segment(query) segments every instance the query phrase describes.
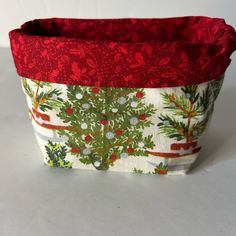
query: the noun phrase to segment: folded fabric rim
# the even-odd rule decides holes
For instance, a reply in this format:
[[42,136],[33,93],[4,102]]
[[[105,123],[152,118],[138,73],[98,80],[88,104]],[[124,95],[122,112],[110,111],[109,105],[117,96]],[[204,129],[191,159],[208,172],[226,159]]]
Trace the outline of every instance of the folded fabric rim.
[[149,88],[172,87],[197,84],[214,79],[219,79],[230,63],[230,56],[236,48],[236,33],[233,27],[227,25],[223,19],[198,16],[187,17],[140,19],[135,18],[125,19],[65,19],[61,18],[41,19],[27,22],[18,29],[13,30],[9,34],[13,56],[17,71],[20,76],[38,80],[57,83],[89,86]]

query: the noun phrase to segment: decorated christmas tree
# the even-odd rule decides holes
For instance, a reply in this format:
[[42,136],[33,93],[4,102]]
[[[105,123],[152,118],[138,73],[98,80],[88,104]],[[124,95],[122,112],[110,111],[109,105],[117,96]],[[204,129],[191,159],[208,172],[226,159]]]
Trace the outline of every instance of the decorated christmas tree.
[[155,110],[153,104],[147,105],[144,102],[145,93],[143,89],[121,88],[102,88],[94,87],[68,86],[67,91],[68,100],[62,106],[58,115],[69,127],[63,130],[58,131],[59,135],[69,138],[66,143],[70,148],[70,153],[78,158],[83,164],[92,164],[96,169],[103,170],[107,170],[117,159],[139,156],[147,156],[146,148],[152,149],[154,146],[152,139],[152,135],[145,136],[142,132],[145,127],[150,127],[152,123],[149,118],[153,115]]
[[72,163],[69,163],[71,162],[65,160],[67,154],[67,150],[66,146],[62,146],[58,143],[53,143],[50,141],[49,140],[47,146],[45,146],[46,151],[47,155],[46,161],[47,159],[47,164],[50,166],[68,168],[72,168]]

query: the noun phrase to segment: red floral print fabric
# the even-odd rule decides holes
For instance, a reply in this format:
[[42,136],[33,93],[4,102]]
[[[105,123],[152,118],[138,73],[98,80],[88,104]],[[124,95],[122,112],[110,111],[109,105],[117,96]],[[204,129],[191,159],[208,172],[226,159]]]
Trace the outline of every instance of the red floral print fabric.
[[30,21],[22,25],[20,29],[15,29],[9,33],[12,51],[18,75],[37,80],[65,84],[90,86],[140,88],[173,87],[202,83],[214,79],[219,79],[230,63],[230,56],[236,48],[236,33],[233,27],[227,25],[223,19],[196,16],[187,17],[144,19],[69,19],[55,18]]

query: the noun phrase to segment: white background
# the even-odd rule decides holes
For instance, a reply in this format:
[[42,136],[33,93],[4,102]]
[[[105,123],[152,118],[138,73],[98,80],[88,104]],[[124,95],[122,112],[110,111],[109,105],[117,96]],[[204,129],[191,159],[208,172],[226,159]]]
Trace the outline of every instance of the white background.
[[168,17],[190,15],[205,15],[215,17],[220,17],[226,19],[227,22],[235,27],[236,23],[235,11],[236,7],[236,0],[0,0],[0,46],[8,46],[9,42],[7,34],[11,29],[19,27],[24,22],[35,18],[54,17],[101,18],[135,17]]

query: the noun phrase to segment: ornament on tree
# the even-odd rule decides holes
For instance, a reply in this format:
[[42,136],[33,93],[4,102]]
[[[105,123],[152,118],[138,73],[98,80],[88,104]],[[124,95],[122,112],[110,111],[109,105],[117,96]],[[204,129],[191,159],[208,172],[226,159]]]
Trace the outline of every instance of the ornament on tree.
[[118,111],[118,109],[117,108],[113,108],[110,110],[114,113],[117,113]]
[[73,153],[78,153],[78,151],[79,151],[77,147],[71,147],[71,150],[69,150]]
[[91,148],[86,148],[84,149],[83,150],[83,154],[86,155],[90,155],[91,153]]
[[76,95],[75,95],[78,100],[82,99],[83,97],[84,96],[80,93],[76,93]]
[[106,136],[107,139],[113,139],[114,137],[114,133],[113,133],[109,131],[110,132],[107,132],[105,136]]
[[99,93],[100,89],[99,91],[99,88],[95,87],[93,89],[92,87],[92,92],[96,94]]
[[71,107],[67,107],[69,108],[66,108],[65,112],[69,115],[72,115],[73,113],[73,109]]
[[119,97],[117,100],[118,103],[122,105],[126,103],[127,99],[126,98],[122,96],[123,97]]
[[122,134],[122,130],[120,129],[119,129],[115,130],[116,137],[117,136],[123,135]]
[[140,115],[139,116],[139,120],[144,121],[146,118],[147,117],[143,114],[142,114]]
[[137,92],[135,96],[137,96],[135,97],[139,99],[143,98],[144,94],[141,92]]
[[87,123],[83,122],[82,124],[81,122],[81,129],[87,129],[88,127]]
[[101,124],[103,125],[107,125],[108,123],[107,118],[106,120],[105,118],[101,120]]
[[111,154],[110,156],[110,160],[113,161],[115,161],[117,158],[115,154]]
[[127,150],[128,153],[133,153],[134,152],[134,148],[130,147],[128,147]]
[[131,102],[131,107],[136,108],[138,105],[138,103],[134,101]]
[[137,125],[139,121],[137,117],[131,117],[130,120],[130,124],[133,125]]
[[173,108],[176,106],[174,102],[170,102],[169,106]]
[[120,157],[123,158],[127,158],[128,156],[128,154],[123,152],[123,153],[120,154]]
[[85,141],[90,142],[92,139],[93,138],[89,135],[86,135],[85,137]]
[[88,103],[84,103],[83,105],[82,103],[82,108],[86,109],[86,110],[90,108],[92,106]]

